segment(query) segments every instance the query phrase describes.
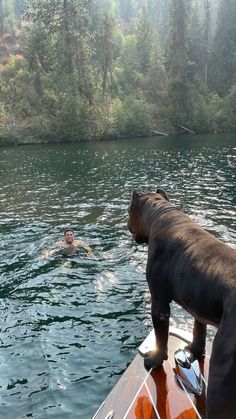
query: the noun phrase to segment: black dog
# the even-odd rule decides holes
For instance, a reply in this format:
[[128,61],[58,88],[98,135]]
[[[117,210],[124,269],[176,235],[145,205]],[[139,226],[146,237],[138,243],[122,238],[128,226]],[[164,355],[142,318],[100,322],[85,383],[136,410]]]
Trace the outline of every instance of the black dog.
[[134,191],[129,209],[128,227],[138,243],[148,243],[148,258],[146,274],[151,295],[152,307],[152,318],[158,349],[145,360],[145,367],[159,367],[167,357],[167,346],[170,308],[169,304],[173,300],[183,307],[194,316],[194,322],[193,341],[190,348],[196,358],[203,356],[205,351],[206,325],[210,324],[219,327],[214,341],[210,365],[207,403],[208,419],[236,419],[236,250],[229,247],[207,232],[190,218],[170,204],[166,193],[162,190],[158,189],[156,193],[139,194]]

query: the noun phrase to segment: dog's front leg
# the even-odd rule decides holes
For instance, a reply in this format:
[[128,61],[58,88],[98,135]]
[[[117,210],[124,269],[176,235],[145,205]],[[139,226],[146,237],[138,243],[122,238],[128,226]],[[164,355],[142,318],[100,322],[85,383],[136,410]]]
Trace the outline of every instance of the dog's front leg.
[[167,350],[168,335],[169,327],[169,323],[170,311],[169,304],[163,301],[163,302],[152,300],[152,320],[154,328],[156,340],[156,350],[148,353],[148,357],[144,359],[144,364],[146,368],[156,367],[160,367],[164,360],[168,359]]

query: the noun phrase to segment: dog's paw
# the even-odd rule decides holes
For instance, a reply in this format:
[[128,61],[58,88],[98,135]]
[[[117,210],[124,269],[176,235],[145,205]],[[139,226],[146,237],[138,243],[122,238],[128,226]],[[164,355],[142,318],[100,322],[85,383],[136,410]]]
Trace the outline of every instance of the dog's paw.
[[161,366],[163,363],[163,361],[168,359],[167,353],[161,353],[158,351],[152,351],[154,352],[150,352],[147,354],[148,356],[144,358],[144,365],[146,369],[155,368],[161,367]]
[[198,360],[205,357],[206,353],[205,354],[205,349],[203,349],[199,347],[194,346],[190,344],[190,345],[185,346],[185,348],[183,348],[189,352],[190,352],[192,360],[193,362],[195,359],[199,359]]

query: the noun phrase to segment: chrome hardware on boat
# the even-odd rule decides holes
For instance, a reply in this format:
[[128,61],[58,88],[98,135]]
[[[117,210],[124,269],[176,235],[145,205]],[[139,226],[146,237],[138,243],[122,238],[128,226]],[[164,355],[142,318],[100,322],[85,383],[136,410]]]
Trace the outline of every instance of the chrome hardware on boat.
[[114,412],[112,411],[110,412],[109,412],[107,416],[106,415],[105,419],[110,419],[114,418]]
[[192,363],[189,359],[191,355],[189,351],[180,349],[175,352],[174,356],[176,365],[176,377],[179,382],[186,388],[186,390],[191,392],[197,395],[201,395],[203,391],[203,382],[199,364],[198,360],[194,360]]

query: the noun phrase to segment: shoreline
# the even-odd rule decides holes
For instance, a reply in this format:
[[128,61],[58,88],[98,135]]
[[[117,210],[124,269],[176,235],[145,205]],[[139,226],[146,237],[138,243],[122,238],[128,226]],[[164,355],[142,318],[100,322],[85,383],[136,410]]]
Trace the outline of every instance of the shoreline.
[[144,135],[129,135],[113,137],[105,137],[89,138],[67,139],[55,139],[45,140],[47,139],[31,138],[22,140],[16,139],[11,138],[10,140],[6,140],[3,142],[0,138],[0,147],[16,146],[29,145],[42,145],[63,144],[72,144],[90,142],[101,142],[106,141],[106,142],[119,140],[123,139],[144,138],[161,138],[166,139],[178,135],[190,136],[209,135],[225,134],[232,135],[236,133],[236,131],[216,131],[208,132],[210,131],[204,132],[196,132],[193,134],[185,132],[179,132],[175,131],[177,132],[169,133],[164,135],[156,134],[156,135],[152,133]]

